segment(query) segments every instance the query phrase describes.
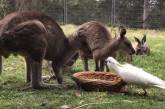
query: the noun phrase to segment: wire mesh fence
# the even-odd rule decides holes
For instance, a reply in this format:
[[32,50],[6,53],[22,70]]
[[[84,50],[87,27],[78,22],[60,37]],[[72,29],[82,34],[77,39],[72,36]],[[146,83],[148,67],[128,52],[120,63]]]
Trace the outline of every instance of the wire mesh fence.
[[144,27],[151,28],[164,28],[165,26],[165,1],[163,0],[0,0],[0,13],[1,17],[5,16],[6,14],[12,12],[12,11],[33,10],[41,11],[52,17],[57,21],[62,24],[68,24],[66,23],[77,24],[81,24],[84,22],[92,20],[96,20],[110,25],[124,25],[129,27],[138,28]]

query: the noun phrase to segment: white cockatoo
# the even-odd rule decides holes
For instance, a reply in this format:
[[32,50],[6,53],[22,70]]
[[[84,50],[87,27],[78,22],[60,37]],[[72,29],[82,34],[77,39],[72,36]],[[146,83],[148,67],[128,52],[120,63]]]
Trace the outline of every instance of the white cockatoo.
[[114,69],[116,72],[123,80],[124,81],[129,84],[135,84],[141,86],[145,92],[146,95],[147,93],[145,89],[147,87],[157,87],[163,89],[165,89],[165,81],[149,73],[148,73],[142,69],[134,66],[130,64],[126,63],[122,65],[116,60],[112,57],[108,57],[106,60],[107,66],[110,68]]

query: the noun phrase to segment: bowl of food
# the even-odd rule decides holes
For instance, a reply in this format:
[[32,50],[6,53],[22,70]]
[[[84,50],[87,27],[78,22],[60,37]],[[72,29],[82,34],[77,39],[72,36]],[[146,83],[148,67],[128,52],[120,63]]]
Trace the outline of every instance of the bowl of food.
[[74,73],[72,77],[73,77],[73,79],[77,84],[79,86],[83,89],[87,91],[111,91],[120,92],[123,87],[124,85],[125,87],[125,83],[117,74],[109,72],[77,72],[79,73]]

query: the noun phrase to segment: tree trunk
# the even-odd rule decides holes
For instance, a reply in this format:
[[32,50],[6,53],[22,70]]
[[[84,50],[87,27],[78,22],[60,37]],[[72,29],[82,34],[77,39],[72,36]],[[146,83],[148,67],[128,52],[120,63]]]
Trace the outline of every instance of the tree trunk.
[[148,1],[150,0],[144,0],[143,11],[143,28],[148,28],[149,26],[148,22],[147,21],[147,20],[149,16],[149,2]]

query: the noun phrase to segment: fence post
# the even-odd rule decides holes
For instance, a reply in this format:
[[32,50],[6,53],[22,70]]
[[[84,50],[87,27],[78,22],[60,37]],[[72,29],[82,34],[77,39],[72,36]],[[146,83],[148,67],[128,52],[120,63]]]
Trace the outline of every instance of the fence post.
[[66,24],[67,24],[68,20],[67,22],[68,18],[67,20],[68,16],[67,14],[68,14],[67,10],[68,12],[67,4],[67,0],[64,0],[64,18],[63,23]]
[[147,20],[147,19],[149,15],[149,5],[148,0],[144,0],[143,11],[143,28],[147,28],[149,26]]
[[112,5],[111,16],[111,20],[110,20],[112,25],[114,25],[116,21],[116,1],[114,0],[112,0]]

